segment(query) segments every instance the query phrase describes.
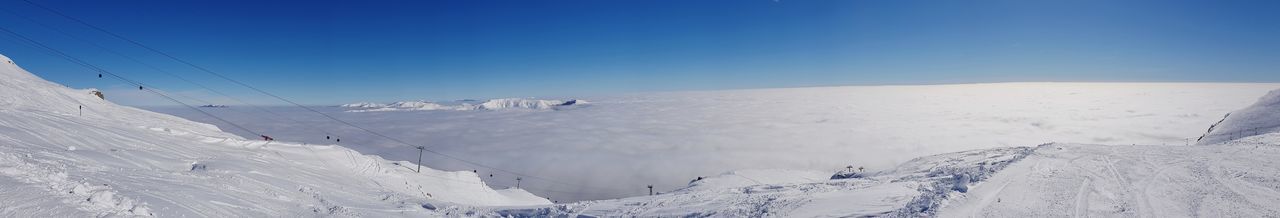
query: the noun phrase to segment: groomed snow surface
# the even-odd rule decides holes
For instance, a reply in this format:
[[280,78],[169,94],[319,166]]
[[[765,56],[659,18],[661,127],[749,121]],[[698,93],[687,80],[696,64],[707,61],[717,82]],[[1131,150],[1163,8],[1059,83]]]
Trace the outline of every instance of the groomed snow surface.
[[[338,146],[250,140],[219,131],[215,126],[193,122],[167,115],[115,105],[90,94],[90,90],[75,90],[45,81],[19,68],[4,57],[0,64],[0,217],[193,216],[197,217],[436,216],[444,214],[437,211],[460,205],[525,205],[550,204],[547,200],[517,189],[493,190],[471,172],[450,172],[424,168],[422,173],[414,173],[410,162],[385,160]],[[82,116],[78,106],[84,106]]]

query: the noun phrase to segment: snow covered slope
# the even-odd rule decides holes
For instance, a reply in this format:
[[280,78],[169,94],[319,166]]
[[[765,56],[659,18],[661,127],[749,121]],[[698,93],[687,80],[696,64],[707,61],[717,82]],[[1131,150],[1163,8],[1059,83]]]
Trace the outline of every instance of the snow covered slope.
[[1280,165],[1280,138],[1279,134],[1260,135],[1253,143],[1228,143],[1224,146],[1123,146],[1056,144],[1048,148],[1037,149],[1036,153],[1000,172],[941,211],[942,217],[1045,217],[1049,216],[1110,217],[1275,217],[1280,214]]
[[1280,90],[1273,90],[1261,98],[1254,104],[1248,107],[1232,112],[1220,122],[1215,124],[1207,134],[1202,137],[1198,143],[1202,145],[1214,144],[1245,137],[1273,132],[1280,130]]
[[458,208],[457,211],[496,216],[547,216],[566,217],[582,216],[601,217],[761,217],[768,216],[791,217],[848,217],[871,216],[912,217],[933,215],[954,193],[967,191],[969,186],[979,183],[1001,169],[1024,158],[1038,148],[1012,147],[951,153],[917,158],[890,170],[872,173],[862,178],[828,180],[830,173],[781,170],[760,170],[738,171],[696,181],[686,188],[656,195],[612,200],[591,201],[551,206],[502,208]]
[[1222,121],[1214,124],[1212,130],[1199,144],[1209,146],[1160,146],[1144,145],[1122,146],[1059,144],[1040,149],[1020,163],[1011,166],[964,195],[963,199],[942,211],[941,215],[949,217],[1037,217],[1070,215],[1074,217],[1105,216],[1138,217],[1276,217],[1280,214],[1280,175],[1280,134],[1275,131],[1280,122],[1280,90],[1276,90],[1259,99],[1256,104],[1232,113]]
[[[314,145],[248,140],[223,132],[211,125],[193,122],[167,115],[115,105],[90,94],[90,90],[75,90],[43,80],[19,68],[6,57],[0,56],[0,147],[0,217],[21,217],[155,216],[250,217],[431,215],[452,205],[525,205],[548,204],[547,200],[516,189],[492,190],[473,173],[440,171],[424,168],[422,173],[413,173],[412,163],[389,161],[334,145]],[[82,116],[77,110],[82,104],[85,108]]]

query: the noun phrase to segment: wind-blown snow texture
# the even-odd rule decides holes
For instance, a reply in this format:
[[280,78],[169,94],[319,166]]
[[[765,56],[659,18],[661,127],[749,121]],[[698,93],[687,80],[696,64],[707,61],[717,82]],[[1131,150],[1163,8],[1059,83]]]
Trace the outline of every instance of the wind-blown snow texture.
[[[75,90],[43,80],[23,70],[0,55],[0,126],[0,217],[178,216],[222,217],[371,216],[417,216],[442,214],[429,208],[445,209],[460,205],[537,205],[551,202],[520,190],[492,190],[472,172],[448,172],[424,168],[422,173],[413,173],[410,162],[389,161],[334,145],[315,145],[247,140],[221,131],[216,127],[167,115],[116,105],[91,95],[89,90]],[[83,116],[77,109],[84,105]]]
[[[683,187],[691,179],[744,169],[837,170],[849,165],[866,167],[868,172],[884,170],[920,156],[977,149],[1041,144],[1049,141],[1106,144],[1184,145],[1192,142],[1223,115],[1248,105],[1269,90],[1280,88],[1278,84],[1151,83],[1002,83],[994,84],[834,87],[661,93],[590,97],[590,106],[568,110],[414,111],[344,113],[348,108],[316,107],[330,115],[412,143],[420,143],[441,152],[496,167],[584,186],[578,187],[537,180],[525,180],[522,185],[533,193],[563,202],[645,195],[650,184],[661,192]],[[321,130],[342,135],[341,145],[393,160],[417,160],[416,150],[396,142],[388,141],[296,108],[269,108],[300,123],[274,118],[246,108],[232,107],[210,111],[280,139],[313,143],[332,143]],[[499,173],[492,179],[487,176],[491,171],[427,153],[424,162],[440,170],[480,170],[487,183],[514,187],[514,175]],[[163,112],[217,125],[225,124],[185,109],[156,109]],[[232,132],[248,137],[253,135],[225,127]]]

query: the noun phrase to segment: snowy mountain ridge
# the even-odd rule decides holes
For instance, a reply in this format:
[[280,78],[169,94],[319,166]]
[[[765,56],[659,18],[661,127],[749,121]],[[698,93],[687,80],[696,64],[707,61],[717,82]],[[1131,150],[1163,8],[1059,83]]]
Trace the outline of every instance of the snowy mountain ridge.
[[499,110],[550,110],[565,109],[573,107],[581,107],[589,102],[575,99],[571,100],[548,100],[517,98],[501,98],[487,100],[478,104],[473,104],[469,102],[456,102],[453,104],[443,104],[434,102],[422,101],[403,101],[386,104],[363,102],[339,105],[340,107],[349,108],[360,108],[346,111],[348,112],[374,112],[397,111],[429,111],[444,110],[465,111],[488,110],[486,111]]
[[4,56],[0,68],[0,194],[0,217],[160,216],[243,217],[318,216],[438,216],[435,209],[454,205],[525,205],[550,204],[548,200],[517,189],[493,190],[470,171],[449,172],[423,168],[423,172],[415,173],[410,162],[386,160],[334,145],[313,145],[274,141],[247,140],[221,131],[213,125],[198,123],[167,115],[117,105],[93,95],[87,90],[76,90],[46,81],[20,68]]
[[1197,144],[1204,145],[1208,145],[1221,143],[1232,140],[1271,132],[1280,131],[1280,111],[1280,90],[1274,90],[1269,92],[1264,96],[1260,97],[1256,103],[1245,108],[1230,113],[1219,122],[1213,125]]

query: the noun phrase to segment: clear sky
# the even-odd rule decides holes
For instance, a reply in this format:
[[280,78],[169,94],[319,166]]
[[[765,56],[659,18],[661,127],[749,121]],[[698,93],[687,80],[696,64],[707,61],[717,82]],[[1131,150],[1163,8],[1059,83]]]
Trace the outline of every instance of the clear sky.
[[[797,1],[709,0],[687,1],[315,1],[283,2],[259,1],[35,1],[39,3],[276,94],[307,104],[331,104],[365,101],[546,96],[591,96],[633,92],[851,85],[960,83],[1028,81],[1280,82],[1280,1],[1182,1],[1178,0],[1072,1],[925,1],[897,0]],[[1,25],[116,72],[166,90],[219,101],[197,87],[94,48],[1,10]],[[16,0],[6,0],[1,7],[255,103],[284,104],[220,80]],[[12,36],[0,35],[0,52],[44,78],[76,88],[98,87],[123,98],[135,97],[121,81],[97,78],[95,73],[12,41]],[[164,104],[139,96],[127,104]]]

